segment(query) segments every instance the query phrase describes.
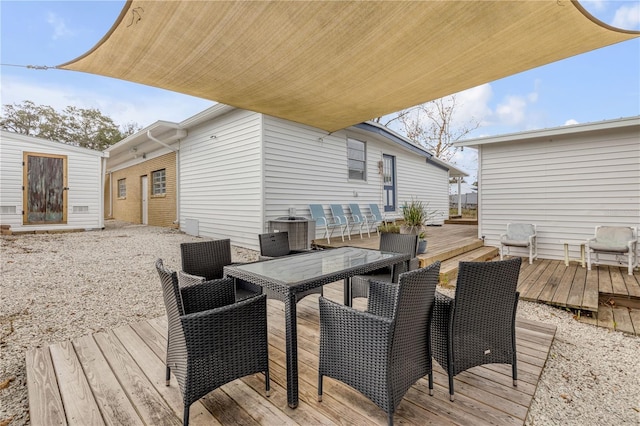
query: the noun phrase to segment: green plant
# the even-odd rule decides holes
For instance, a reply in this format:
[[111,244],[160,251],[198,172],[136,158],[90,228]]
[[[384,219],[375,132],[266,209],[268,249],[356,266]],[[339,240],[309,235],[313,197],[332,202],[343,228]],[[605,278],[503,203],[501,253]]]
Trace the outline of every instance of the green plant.
[[400,233],[400,226],[393,223],[384,223],[378,227],[379,232],[382,233]]
[[420,232],[418,236],[419,240],[423,240],[427,237],[426,236],[425,232]]
[[410,202],[405,201],[402,208],[403,210],[403,217],[405,225],[411,227],[419,227],[425,224],[426,220],[426,211],[425,207],[422,202],[423,201],[416,200],[412,198]]

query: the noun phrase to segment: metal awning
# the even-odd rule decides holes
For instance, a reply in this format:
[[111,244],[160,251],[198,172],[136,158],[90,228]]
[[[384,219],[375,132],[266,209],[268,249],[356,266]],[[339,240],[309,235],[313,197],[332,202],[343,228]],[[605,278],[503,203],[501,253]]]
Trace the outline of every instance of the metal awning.
[[127,2],[111,30],[92,50],[58,68],[98,74],[179,92],[313,126],[329,132],[578,54],[637,37],[639,32],[617,30],[594,19],[575,1],[559,0],[537,1],[408,1],[404,2],[342,1],[134,1]]

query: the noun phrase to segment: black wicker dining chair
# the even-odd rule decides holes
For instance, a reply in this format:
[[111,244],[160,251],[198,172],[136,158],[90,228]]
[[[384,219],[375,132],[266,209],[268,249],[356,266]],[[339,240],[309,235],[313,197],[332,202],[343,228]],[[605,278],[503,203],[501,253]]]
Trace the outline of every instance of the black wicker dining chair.
[[[419,259],[415,256],[417,255],[418,235],[408,234],[384,233],[380,234],[379,251],[411,254],[411,259],[409,265],[409,270],[416,270],[419,266]],[[362,297],[367,298],[369,293],[369,281],[374,280],[392,282],[397,283],[399,274],[405,271],[406,266],[403,263],[394,267],[394,277],[390,276],[392,268],[388,267],[373,271],[365,275],[359,275],[351,278],[351,300],[358,297]]]
[[[308,253],[310,250],[291,250],[289,245],[288,232],[277,232],[273,233],[258,234],[260,250],[259,260],[269,260],[277,257],[288,256],[299,254]],[[296,294],[296,303],[307,295],[314,294],[323,294],[323,287],[321,286]],[[266,293],[268,298],[279,300],[284,302],[284,296],[274,291],[264,287],[262,292]]]
[[324,298],[319,298],[320,322],[320,338],[318,400],[322,400],[323,377],[328,376],[345,383],[357,390],[386,412],[389,425],[393,425],[393,415],[408,389],[421,378],[427,375],[431,395],[433,389],[432,366],[429,334],[435,290],[438,282],[440,262],[435,262],[427,267],[401,274],[397,284],[371,280],[367,311],[360,311]]
[[[224,278],[224,266],[232,265],[232,256],[230,239],[221,239],[196,242],[180,243],[181,254],[182,270],[178,272],[180,286],[187,286],[208,281]],[[236,280],[235,286],[236,300],[242,300],[262,293],[261,287],[242,280]]]
[[206,282],[180,288],[176,272],[165,267],[162,260],[158,259],[155,265],[161,281],[168,322],[168,331],[166,361],[166,386],[170,385],[170,374],[173,370],[184,399],[183,422],[185,426],[189,424],[189,410],[191,405],[205,395],[223,385],[236,379],[256,373],[264,373],[265,379],[266,395],[269,396],[270,387],[266,311],[266,295],[258,295],[236,303],[233,282],[231,278]]
[[489,262],[460,262],[455,294],[453,299],[436,291],[435,304],[431,329],[431,339],[433,356],[448,374],[450,400],[454,402],[454,376],[472,367],[493,363],[511,364],[512,368],[513,386],[517,386],[517,363],[515,329],[515,319],[519,294],[516,290],[522,258],[517,257],[509,260]]

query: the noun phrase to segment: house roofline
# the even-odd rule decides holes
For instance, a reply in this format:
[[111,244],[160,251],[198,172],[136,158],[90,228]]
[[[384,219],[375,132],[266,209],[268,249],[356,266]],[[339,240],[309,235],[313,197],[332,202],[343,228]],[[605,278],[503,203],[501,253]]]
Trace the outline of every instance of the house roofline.
[[76,146],[57,141],[37,137],[9,131],[5,130],[0,130],[0,139],[11,137],[27,142],[48,146],[54,146],[58,148],[63,148],[74,152],[83,153],[105,158],[109,157],[109,153],[88,148]]
[[521,132],[465,140],[454,143],[456,146],[465,147],[474,147],[488,144],[510,142],[523,142],[529,140],[534,140],[560,136],[575,135],[596,131],[609,130],[637,126],[640,126],[640,116],[622,118],[602,121],[561,126],[550,128]]
[[468,176],[468,173],[436,157],[431,153],[413,143],[405,137],[382,125],[371,121],[361,123],[351,126],[375,133],[388,139],[409,150],[426,158],[426,162],[446,171],[450,172],[451,176]]

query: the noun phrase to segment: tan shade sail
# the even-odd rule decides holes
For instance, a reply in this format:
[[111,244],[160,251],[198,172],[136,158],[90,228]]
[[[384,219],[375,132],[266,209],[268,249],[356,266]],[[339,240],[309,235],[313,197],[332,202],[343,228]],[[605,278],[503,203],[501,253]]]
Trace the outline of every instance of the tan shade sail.
[[333,131],[542,65],[639,36],[638,32],[620,31],[595,21],[576,3],[563,0],[535,1],[419,1],[397,2],[309,1],[296,2],[280,1],[135,1],[128,1],[111,30],[90,52],[58,68],[98,74],[179,92]]

